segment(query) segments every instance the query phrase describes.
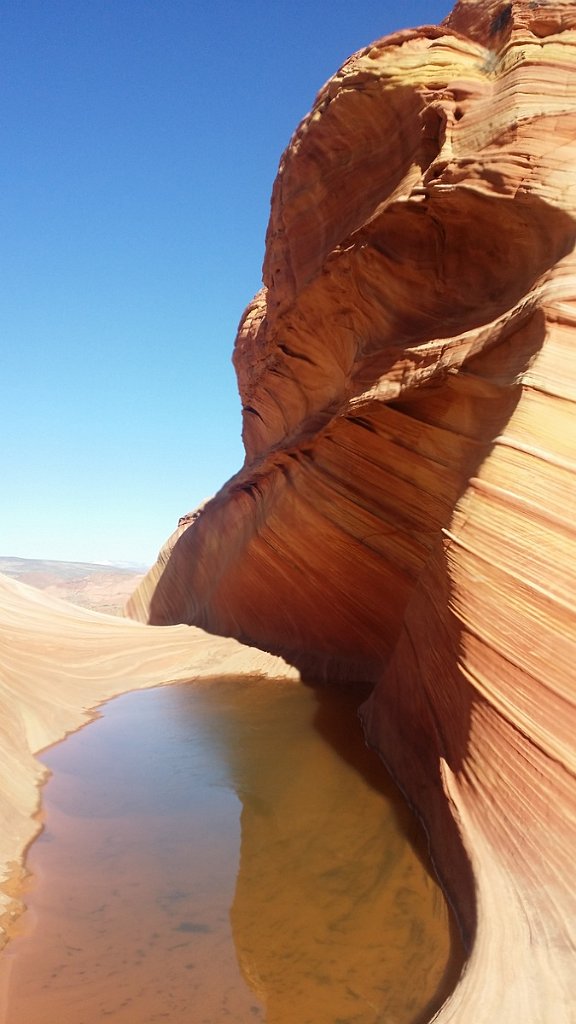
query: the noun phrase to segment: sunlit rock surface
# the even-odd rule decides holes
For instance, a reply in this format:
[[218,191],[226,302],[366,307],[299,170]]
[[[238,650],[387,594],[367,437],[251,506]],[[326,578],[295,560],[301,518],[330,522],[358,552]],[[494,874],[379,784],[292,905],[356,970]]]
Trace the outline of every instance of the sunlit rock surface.
[[310,676],[371,679],[378,685],[363,711],[367,732],[427,825],[438,870],[456,906],[471,955],[464,977],[438,1019],[445,1022],[567,1022],[574,1019],[576,812],[574,734],[576,381],[573,353],[576,315],[576,6],[571,2],[462,0],[443,25],[398,33],[360,51],[326,84],[283,155],[274,189],[261,293],[248,305],[234,352],[244,412],[245,466],[187,527],[182,525],[131,602],[129,613],[157,624],[188,622],[280,653]]

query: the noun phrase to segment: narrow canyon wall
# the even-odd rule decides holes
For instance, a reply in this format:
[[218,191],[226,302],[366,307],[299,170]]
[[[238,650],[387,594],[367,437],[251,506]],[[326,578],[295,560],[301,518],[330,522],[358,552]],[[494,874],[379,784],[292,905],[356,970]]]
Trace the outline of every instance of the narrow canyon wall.
[[576,318],[576,11],[573,2],[461,0],[442,26],[399,32],[353,55],[322,90],[283,155],[274,187],[264,266],[264,287],[244,313],[234,354],[243,406],[246,465],[199,514],[184,521],[131,601],[129,613],[155,624],[191,623],[280,654],[311,678],[372,680],[376,686],[363,712],[366,731],[427,826],[439,874],[457,910],[471,955],[464,976],[438,1021],[564,1024],[574,1019],[576,802],[574,741],[576,416],[575,322]]

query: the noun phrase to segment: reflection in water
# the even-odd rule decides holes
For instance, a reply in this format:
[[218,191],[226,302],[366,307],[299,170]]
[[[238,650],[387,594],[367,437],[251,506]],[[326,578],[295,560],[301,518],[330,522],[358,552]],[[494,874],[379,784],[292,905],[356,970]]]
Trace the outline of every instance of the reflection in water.
[[96,1024],[107,1019],[118,1024],[222,1024],[226,1021],[277,1024],[413,1024],[425,1020],[446,991],[450,941],[446,906],[415,848],[415,826],[375,755],[365,748],[355,716],[354,698],[288,683],[226,680],[132,694],[109,703],[101,720],[43,757],[55,773],[45,791],[46,830],[30,853],[29,912],[22,918],[21,935],[10,944],[0,965],[0,990],[7,1000],[6,1024]]

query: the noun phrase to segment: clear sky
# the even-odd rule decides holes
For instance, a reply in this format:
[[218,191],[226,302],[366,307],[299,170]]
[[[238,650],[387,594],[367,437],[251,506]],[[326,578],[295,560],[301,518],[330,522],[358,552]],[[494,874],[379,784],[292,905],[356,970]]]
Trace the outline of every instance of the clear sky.
[[240,405],[230,358],[237,325],[245,305],[259,288],[270,195],[280,155],[320,87],[351,53],[393,29],[440,21],[453,6],[448,2],[315,0],[4,0],[0,17],[1,204],[0,391],[0,555],[76,560],[150,563],[178,520],[242,466]]

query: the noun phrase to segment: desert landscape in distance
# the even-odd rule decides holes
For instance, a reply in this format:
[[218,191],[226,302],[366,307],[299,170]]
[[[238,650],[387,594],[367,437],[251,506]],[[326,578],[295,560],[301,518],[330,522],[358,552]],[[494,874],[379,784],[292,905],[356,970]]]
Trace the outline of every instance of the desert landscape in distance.
[[456,915],[467,953],[464,973],[434,1020],[439,1024],[571,1024],[576,1020],[576,708],[576,358],[576,8],[571,0],[460,0],[442,25],[398,32],[355,53],[322,88],[281,159],[272,197],[262,289],[246,308],[233,350],[243,409],[244,466],[202,509],[183,518],[150,571],[135,585],[123,618],[67,604],[54,595],[83,591],[64,582],[35,590],[16,579],[0,578],[0,890],[6,928],[17,913],[23,850],[37,832],[38,786],[44,773],[33,755],[85,721],[99,701],[127,689],[180,680],[245,674],[372,687],[360,713],[367,736],[427,831],[435,869]]

